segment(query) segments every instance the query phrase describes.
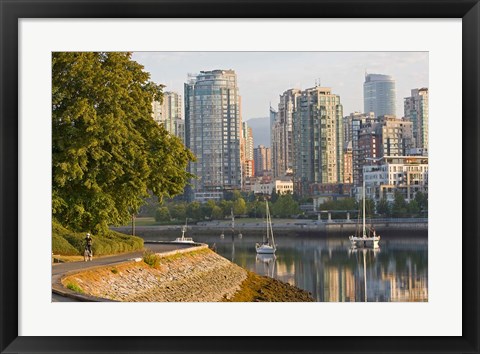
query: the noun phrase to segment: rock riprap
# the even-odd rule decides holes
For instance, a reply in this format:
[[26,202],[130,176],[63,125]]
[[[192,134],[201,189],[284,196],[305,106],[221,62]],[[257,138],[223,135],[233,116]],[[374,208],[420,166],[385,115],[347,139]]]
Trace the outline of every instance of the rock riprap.
[[90,270],[67,276],[62,279],[62,284],[67,287],[74,285],[86,294],[112,300],[128,302],[215,302],[228,300],[240,289],[242,284],[247,277],[247,271],[208,249],[194,251],[160,258],[158,267],[154,268],[142,262],[103,267]]

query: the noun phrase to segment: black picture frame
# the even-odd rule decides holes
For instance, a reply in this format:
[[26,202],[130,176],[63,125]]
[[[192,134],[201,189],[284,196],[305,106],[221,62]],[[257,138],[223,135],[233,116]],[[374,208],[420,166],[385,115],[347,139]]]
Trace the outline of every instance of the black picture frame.
[[[111,0],[90,1],[86,0],[28,0],[24,1],[0,0],[1,24],[0,62],[1,66],[0,127],[1,150],[0,171],[1,200],[0,221],[1,230],[0,245],[1,258],[0,267],[1,296],[0,303],[0,353],[359,353],[478,353],[479,287],[479,227],[478,202],[479,173],[479,80],[480,6],[477,0],[298,0],[235,0],[163,0]],[[133,18],[143,18],[250,18],[462,18],[462,88],[463,92],[462,163],[462,205],[450,207],[463,209],[462,232],[462,317],[463,335],[459,337],[378,337],[374,338],[332,337],[194,337],[75,337],[24,337],[18,336],[18,217],[18,98],[18,20],[22,18]]]

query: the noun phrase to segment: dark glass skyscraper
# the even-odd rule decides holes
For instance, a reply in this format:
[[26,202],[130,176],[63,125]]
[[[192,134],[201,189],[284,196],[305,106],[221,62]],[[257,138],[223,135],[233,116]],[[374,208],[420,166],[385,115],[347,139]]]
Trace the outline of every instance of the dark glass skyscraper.
[[367,74],[365,78],[364,87],[364,113],[374,112],[376,117],[387,115],[396,115],[396,92],[395,81],[390,75],[374,74]]

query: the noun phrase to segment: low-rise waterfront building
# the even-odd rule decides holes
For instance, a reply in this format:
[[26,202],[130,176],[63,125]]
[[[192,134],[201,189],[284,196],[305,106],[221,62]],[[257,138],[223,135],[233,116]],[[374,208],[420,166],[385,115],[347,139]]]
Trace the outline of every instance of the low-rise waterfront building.
[[428,157],[424,156],[385,156],[377,162],[368,166],[364,166],[364,173],[366,193],[366,197],[374,200],[377,202],[384,198],[390,202],[394,201],[396,191],[400,192],[408,203],[415,198],[416,193],[420,192],[424,193],[428,193]]
[[293,182],[290,180],[285,180],[277,179],[271,182],[265,182],[259,181],[254,184],[252,189],[255,194],[271,195],[274,189],[277,194],[289,194],[287,193],[293,194],[294,190]]

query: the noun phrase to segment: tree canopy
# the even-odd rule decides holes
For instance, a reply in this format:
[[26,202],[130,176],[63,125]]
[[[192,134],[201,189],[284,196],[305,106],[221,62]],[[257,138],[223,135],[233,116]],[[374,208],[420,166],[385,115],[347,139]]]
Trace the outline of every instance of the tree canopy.
[[52,216],[64,225],[76,230],[105,231],[110,224],[117,225],[127,222],[132,214],[136,212],[150,192],[160,199],[165,196],[171,197],[182,192],[185,184],[192,176],[186,172],[186,165],[195,158],[178,138],[174,137],[152,119],[152,104],[154,100],[161,101],[163,86],[149,81],[149,73],[143,71],[143,67],[131,59],[131,53],[69,52],[55,52],[52,58]]

